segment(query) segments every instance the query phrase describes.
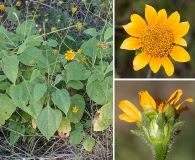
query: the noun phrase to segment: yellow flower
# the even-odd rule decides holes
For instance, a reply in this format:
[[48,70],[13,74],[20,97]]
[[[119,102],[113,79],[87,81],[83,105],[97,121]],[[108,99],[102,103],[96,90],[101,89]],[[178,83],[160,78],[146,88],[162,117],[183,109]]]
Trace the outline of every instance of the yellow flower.
[[53,50],[53,55],[57,55],[59,51],[56,49]]
[[74,51],[72,50],[71,50],[67,51],[67,53],[65,54],[65,58],[69,61],[69,60],[73,60],[75,55]]
[[103,2],[100,6],[101,8],[105,8],[106,6]]
[[77,8],[76,7],[72,7],[72,11],[74,14],[77,10]]
[[84,62],[82,63],[86,62],[86,57],[82,57],[80,60],[80,62]]
[[3,15],[0,15],[0,19],[3,18]]
[[74,106],[72,111],[73,113],[77,113],[78,112],[78,108],[75,106]]
[[161,65],[163,66],[167,75],[170,76],[174,73],[174,68],[173,64],[170,59],[171,58],[176,61],[181,62],[186,62],[190,60],[190,57],[187,51],[180,46],[187,46],[187,42],[182,37],[186,35],[190,27],[189,22],[180,22],[180,16],[177,11],[173,13],[168,17],[165,9],[161,9],[158,13],[152,6],[146,5],[145,10],[145,15],[146,21],[140,16],[136,14],[131,15],[130,20],[131,18],[131,23],[123,26],[123,27],[128,34],[132,36],[124,40],[120,48],[128,50],[135,50],[140,49],[141,53],[136,56],[133,61],[133,66],[135,71],[139,70],[146,66],[149,62],[150,69],[155,73],[160,69]]
[[30,62],[29,62],[31,66],[34,66],[35,65],[35,61],[34,60],[30,60]]
[[53,32],[57,30],[57,28],[56,27],[52,27],[51,30]]
[[78,22],[76,27],[77,27],[78,30],[81,30],[82,26],[82,23]]
[[77,54],[81,54],[82,50],[80,48],[77,52]]
[[[139,92],[139,96],[140,104],[144,110],[150,109],[151,108],[157,112],[165,112],[165,111],[168,106],[172,106],[176,104],[179,100],[183,92],[181,91],[183,90],[178,89],[172,94],[168,100],[168,101],[163,102],[162,103],[160,99],[154,100],[147,91],[143,91]],[[141,123],[142,119],[141,112],[130,102],[126,100],[121,100],[118,105],[121,110],[126,113],[124,113],[119,115],[119,119],[128,122],[133,122],[140,121]],[[185,107],[179,110],[180,106],[185,102],[193,102],[193,99],[191,98],[187,98],[181,103],[175,107],[176,113],[180,113],[181,111],[185,109]]]
[[45,0],[38,0],[43,3]]
[[21,1],[17,1],[16,6],[20,7],[21,5]]
[[34,19],[37,19],[38,17],[38,15],[36,13],[34,16]]
[[6,7],[4,6],[6,5],[0,5],[0,10],[3,11],[4,11]]

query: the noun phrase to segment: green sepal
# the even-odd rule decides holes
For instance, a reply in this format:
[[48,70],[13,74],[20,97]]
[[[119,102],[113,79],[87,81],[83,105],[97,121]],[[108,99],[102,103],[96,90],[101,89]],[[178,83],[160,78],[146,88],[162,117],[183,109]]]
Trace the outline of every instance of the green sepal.
[[164,113],[160,112],[157,117],[156,120],[156,122],[159,127],[159,128],[163,129],[165,125],[165,117]]
[[137,55],[141,53],[142,51],[143,50],[139,49],[137,51],[136,49],[135,55]]
[[178,121],[180,122],[176,122],[173,127],[172,130],[174,133],[177,129],[178,131],[178,128],[182,126],[185,122],[183,121]]
[[145,135],[143,131],[139,130],[130,130],[132,134],[133,134],[141,138],[145,137]]
[[151,120],[149,116],[144,113],[142,115],[142,124],[145,128],[149,128]]
[[175,111],[173,106],[168,106],[165,111],[165,116],[167,120],[170,125],[173,125],[175,121]]
[[148,116],[149,116],[150,119],[156,118],[157,114],[156,110],[152,107],[151,106],[147,106],[149,107],[144,108],[144,114]]

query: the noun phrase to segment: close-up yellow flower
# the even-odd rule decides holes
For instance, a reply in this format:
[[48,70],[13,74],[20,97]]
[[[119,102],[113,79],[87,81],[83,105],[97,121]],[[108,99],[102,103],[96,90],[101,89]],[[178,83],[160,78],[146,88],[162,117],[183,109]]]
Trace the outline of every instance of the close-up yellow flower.
[[29,62],[31,66],[34,66],[35,65],[35,61],[34,60],[30,60],[30,62]]
[[159,70],[161,66],[163,66],[167,75],[170,76],[174,73],[174,68],[172,60],[179,62],[185,62],[190,61],[190,56],[187,51],[183,47],[187,47],[187,42],[183,37],[187,34],[190,26],[188,21],[184,22],[180,22],[180,14],[176,11],[167,18],[167,13],[165,9],[161,9],[158,13],[152,6],[146,5],[145,10],[145,20],[137,14],[133,14],[130,16],[131,22],[123,26],[125,30],[131,37],[125,39],[120,47],[121,49],[130,50],[140,50],[140,53],[134,58],[133,63],[133,67],[135,71],[139,70],[143,68],[148,64],[153,72],[155,73]]
[[21,5],[21,1],[17,1],[16,4],[16,6],[20,7]]
[[[151,108],[157,112],[165,112],[166,108],[169,106],[173,106],[177,114],[181,112],[178,110],[183,110],[186,106],[182,107],[184,108],[180,108],[183,103],[186,102],[193,102],[193,100],[192,98],[188,98],[186,99],[176,106],[174,106],[179,100],[182,94],[183,94],[182,90],[178,89],[172,94],[171,95],[167,101],[163,102],[159,99],[156,100],[152,98],[150,94],[146,91],[143,91],[139,92],[139,96],[140,104],[144,110],[151,109]],[[124,113],[119,115],[119,119],[128,122],[133,122],[140,121],[141,123],[142,118],[141,113],[132,103],[126,100],[121,100],[118,105],[121,110],[126,113]]]
[[4,11],[6,7],[4,6],[6,5],[0,5],[0,10],[3,11]]
[[80,49],[78,49],[77,54],[81,54],[82,50]]
[[82,23],[78,22],[76,28],[79,30],[81,30],[82,26]]
[[77,113],[78,112],[78,108],[75,106],[74,106],[72,111],[73,113]]
[[69,61],[74,59],[75,55],[74,51],[72,50],[68,50],[65,55],[65,58]]
[[77,8],[76,7],[72,7],[72,11],[74,14],[77,10]]
[[56,55],[58,54],[59,50],[55,49],[53,51],[53,55],[57,56]]

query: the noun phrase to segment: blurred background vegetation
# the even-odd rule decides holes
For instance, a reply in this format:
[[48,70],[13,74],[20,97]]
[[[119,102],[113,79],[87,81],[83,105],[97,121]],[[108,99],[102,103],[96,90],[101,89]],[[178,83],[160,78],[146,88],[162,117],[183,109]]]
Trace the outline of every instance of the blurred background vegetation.
[[[115,105],[116,103],[115,110],[115,160],[151,160],[153,156],[151,151],[148,145],[142,140],[138,137],[132,134],[130,130],[136,129],[136,123],[128,123],[124,121],[119,120],[118,116],[123,112],[118,108],[117,104],[122,100],[128,100],[134,104],[140,111],[144,111],[143,110],[139,103],[139,99],[138,92],[143,90],[147,90],[153,98],[159,97],[163,101],[167,100],[170,96],[175,90],[179,89],[183,90],[183,94],[181,98],[177,104],[179,104],[187,98],[191,98],[195,99],[195,93],[194,95],[195,85],[195,81],[115,81]],[[181,131],[175,138],[174,142],[170,151],[168,154],[167,160],[195,160],[195,151],[194,153],[195,143],[194,139],[195,133],[195,107],[194,103],[189,103],[187,102],[183,104],[189,106],[189,110],[181,113],[180,120],[186,123],[181,127]]]
[[[195,17],[194,19],[195,1],[193,0],[116,0],[115,3],[115,69],[115,78],[146,78],[149,68],[148,66],[138,71],[133,71],[133,60],[135,56],[135,51],[122,50],[120,47],[124,39],[130,36],[123,30],[122,26],[130,22],[130,15],[135,13],[140,15],[145,19],[144,13],[146,4],[153,6],[157,11],[164,8],[168,12],[168,16],[175,11],[179,11],[181,22],[185,21],[189,21],[190,25],[190,29],[188,33],[185,37],[188,44],[187,48],[185,48],[191,56],[191,60],[189,62],[185,63],[173,62],[175,70],[171,78],[191,78],[195,77],[195,53],[194,55],[195,49]],[[155,78],[167,78],[163,66],[161,68]]]

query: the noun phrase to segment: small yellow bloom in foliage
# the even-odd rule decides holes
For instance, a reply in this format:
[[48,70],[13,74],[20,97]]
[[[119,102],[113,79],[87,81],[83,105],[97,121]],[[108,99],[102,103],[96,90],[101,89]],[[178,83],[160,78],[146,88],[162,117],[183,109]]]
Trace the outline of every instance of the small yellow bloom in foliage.
[[86,57],[82,57],[80,60],[80,62],[84,63],[85,61],[86,63]]
[[77,52],[77,54],[81,54],[82,50],[80,48]]
[[45,0],[38,0],[43,3]]
[[34,60],[30,60],[30,65],[33,66],[35,65],[35,61]]
[[53,55],[57,55],[59,51],[56,49],[53,50]]
[[0,10],[3,11],[4,11],[6,7],[4,6],[6,5],[0,5]]
[[78,22],[76,27],[77,27],[78,30],[81,30],[82,26],[82,23]]
[[135,71],[139,70],[143,68],[148,64],[153,72],[156,73],[160,69],[161,65],[163,66],[167,75],[170,76],[174,73],[174,67],[172,61],[172,59],[179,62],[185,62],[190,61],[190,56],[186,50],[182,46],[187,47],[187,42],[182,37],[186,35],[188,31],[190,26],[188,21],[184,22],[180,22],[180,14],[176,11],[167,18],[167,13],[165,9],[161,9],[158,13],[152,6],[146,5],[145,10],[145,16],[146,20],[137,14],[132,14],[130,18],[131,22],[123,26],[124,30],[132,37],[125,39],[120,47],[121,49],[130,50],[138,50],[138,49],[142,52],[136,56],[133,61],[133,67]]
[[73,50],[68,50],[65,55],[65,57],[69,62],[69,60],[73,60],[75,55],[75,54]]
[[16,6],[20,7],[21,5],[21,1],[17,1]]
[[83,22],[83,26],[87,26],[87,25],[86,21],[84,24]]
[[74,106],[72,111],[73,113],[77,113],[78,112],[78,108],[75,106]]
[[72,11],[74,14],[77,10],[77,8],[76,7],[72,7]]
[[103,2],[100,6],[101,8],[105,8],[106,6]]
[[38,17],[38,15],[36,13],[34,16],[34,19],[37,19]]
[[36,129],[37,126],[36,125],[34,117],[31,122],[32,122],[32,125],[33,129]]
[[57,30],[57,28],[56,27],[52,27],[51,30],[53,32]]
[[3,15],[0,15],[0,19],[3,18]]

